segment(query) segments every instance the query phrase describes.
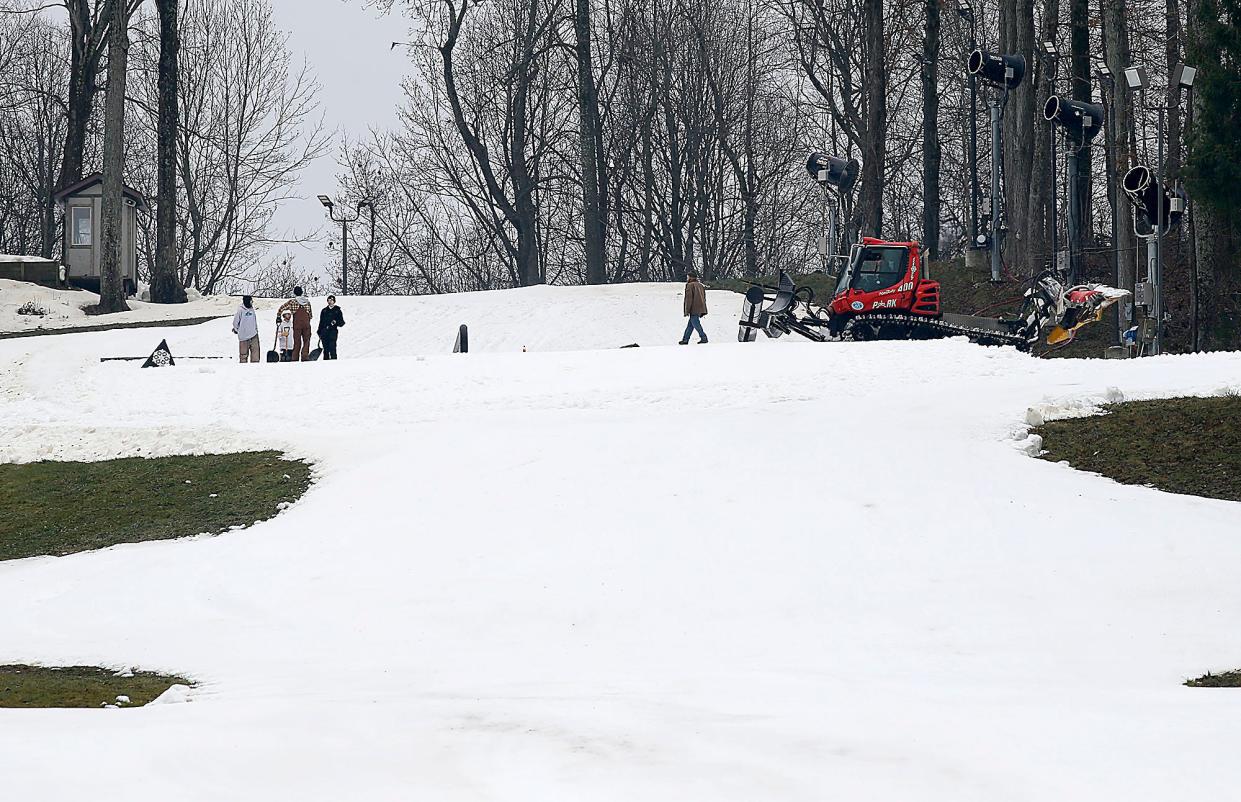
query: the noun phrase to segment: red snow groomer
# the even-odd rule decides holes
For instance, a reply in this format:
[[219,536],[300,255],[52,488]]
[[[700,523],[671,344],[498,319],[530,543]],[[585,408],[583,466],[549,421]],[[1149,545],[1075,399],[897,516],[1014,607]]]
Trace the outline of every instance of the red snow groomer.
[[1048,331],[1048,343],[1062,343],[1070,339],[1078,328],[1100,319],[1106,308],[1130,293],[1091,283],[1066,289],[1056,274],[1049,270],[1037,276],[1023,294],[1021,311],[1013,317],[988,317],[941,312],[940,284],[926,276],[917,242],[893,242],[867,237],[853,247],[840,273],[831,299],[825,305],[816,303],[812,288],[798,287],[782,270],[776,287],[753,285],[745,295],[738,339],[744,342],[753,341],[760,330],[775,338],[791,331],[814,341],[929,339],[963,336],[983,345],[1012,345],[1027,351]]

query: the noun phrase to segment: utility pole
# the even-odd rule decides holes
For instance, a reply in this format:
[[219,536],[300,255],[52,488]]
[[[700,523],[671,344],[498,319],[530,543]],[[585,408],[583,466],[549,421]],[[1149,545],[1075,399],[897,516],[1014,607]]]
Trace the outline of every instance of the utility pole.
[[[1002,280],[1002,250],[1004,229],[1001,224],[1000,210],[1002,206],[1000,179],[1002,168],[1001,104],[999,98],[993,98],[990,104],[990,112],[992,143],[991,190],[992,232],[990,261],[991,267],[991,281],[996,284]],[[1003,93],[1007,96],[1007,88]]]

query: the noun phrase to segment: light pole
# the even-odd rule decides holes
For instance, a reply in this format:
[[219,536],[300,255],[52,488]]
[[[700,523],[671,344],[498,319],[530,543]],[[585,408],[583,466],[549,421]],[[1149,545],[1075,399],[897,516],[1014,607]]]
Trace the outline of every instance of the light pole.
[[[1150,342],[1150,353],[1155,356],[1162,352],[1162,332],[1164,321],[1162,282],[1163,265],[1162,238],[1173,227],[1179,224],[1187,203],[1187,197],[1179,187],[1170,191],[1168,187],[1164,154],[1164,131],[1166,104],[1159,104],[1158,109],[1156,165],[1154,170],[1140,164],[1125,175],[1124,187],[1134,201],[1135,211],[1135,233],[1146,240],[1148,252],[1147,282],[1148,288],[1145,300],[1153,325],[1143,332],[1143,340]],[[1143,68],[1134,66],[1123,70],[1128,88],[1139,91],[1141,108],[1145,108],[1145,90],[1149,83],[1149,77]],[[1169,87],[1179,90],[1191,89],[1197,69],[1179,63],[1169,81]],[[1143,217],[1150,232],[1139,230],[1138,217]],[[1193,295],[1196,302],[1196,278]]]
[[[1048,209],[1050,216],[1049,226],[1051,238],[1050,246],[1051,264],[1055,267],[1058,254],[1057,193],[1057,172],[1055,125],[1049,125],[1049,137],[1048,148],[1050,163],[1049,179],[1048,183],[1049,200]],[[1048,76],[1051,95],[1056,95],[1056,83],[1059,53],[1054,40],[1042,41],[1040,46],[1046,57],[1049,65]]]
[[991,216],[991,235],[989,243],[980,233],[975,241],[979,244],[989,244],[991,249],[991,281],[998,284],[1002,279],[1002,248],[1005,229],[1000,179],[1002,172],[1002,151],[1003,143],[1001,125],[1003,111],[1009,91],[1019,86],[1024,76],[1026,65],[1024,57],[1017,54],[995,54],[976,49],[971,52],[967,65],[968,74],[979,77],[994,87],[1002,90],[1000,96],[991,98],[990,111],[992,139]]
[[357,203],[355,209],[355,214],[351,217],[344,214],[339,218],[335,216],[333,201],[327,195],[319,195],[318,198],[322,205],[328,210],[330,219],[334,222],[342,223],[341,256],[341,296],[348,295],[348,280],[347,276],[348,264],[348,224],[355,221],[360,217],[362,207],[369,208],[373,223],[374,209],[370,201],[364,200]]
[[[971,71],[968,75],[970,98],[970,172],[971,204],[970,249],[977,248],[978,224],[979,188],[977,161],[977,93],[975,76]],[[958,0],[957,12],[959,16],[970,24],[970,51],[971,55],[977,48],[975,14],[968,0]]]

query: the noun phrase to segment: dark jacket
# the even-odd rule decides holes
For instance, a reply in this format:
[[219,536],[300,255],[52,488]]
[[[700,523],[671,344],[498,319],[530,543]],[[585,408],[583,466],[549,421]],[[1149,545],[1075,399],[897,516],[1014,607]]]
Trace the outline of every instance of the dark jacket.
[[325,306],[321,311],[317,332],[320,337],[336,335],[337,329],[345,325],[342,308],[338,306],[332,307]]

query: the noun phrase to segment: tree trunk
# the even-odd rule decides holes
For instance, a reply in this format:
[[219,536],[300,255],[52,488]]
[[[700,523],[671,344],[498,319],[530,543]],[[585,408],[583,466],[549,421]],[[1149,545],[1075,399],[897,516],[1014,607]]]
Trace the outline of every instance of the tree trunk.
[[601,168],[601,138],[597,89],[594,78],[591,52],[590,7],[589,0],[575,0],[574,21],[578,75],[578,105],[579,117],[580,167],[583,203],[583,220],[587,283],[592,284],[604,284],[607,276],[605,264],[603,195],[600,184]]
[[[1035,80],[1028,73],[1019,86],[1010,91],[1002,125],[1004,139],[1002,156],[1004,160],[1003,215],[999,220],[1006,230],[1004,240],[1005,262],[1028,272],[1036,263],[1037,255],[1031,246],[1030,223],[1031,189],[1028,182],[1033,173],[1035,101]],[[1033,64],[1034,36],[1033,0],[1005,0],[1001,5],[1001,48],[1003,52],[1024,56],[1028,72]]]
[[94,97],[98,91],[97,78],[102,51],[103,39],[107,34],[113,6],[111,0],[104,0],[107,4],[97,20],[92,20],[93,14],[88,0],[66,0],[65,6],[69,17],[71,54],[66,113],[67,118],[66,139],[58,184],[61,189],[73,184],[83,177],[84,152],[87,130],[92,113]]
[[[1070,0],[1071,52],[1071,96],[1075,101],[1092,102],[1092,85],[1090,68],[1089,19],[1089,0]],[[1082,247],[1092,226],[1091,203],[1091,161],[1089,149],[1083,148],[1079,155],[1077,176],[1071,179],[1071,189],[1077,192],[1079,216],[1077,227],[1081,240],[1075,246]],[[1079,269],[1085,269],[1085,265],[1081,264]]]
[[[1192,285],[1185,246],[1186,228],[1178,225],[1163,241],[1163,284],[1165,288],[1165,306],[1177,320],[1188,320],[1193,311]],[[1181,110],[1182,90],[1177,86],[1169,85],[1166,96],[1167,116],[1167,147],[1164,172],[1169,186],[1175,186],[1182,175],[1182,135]],[[1181,30],[1179,0],[1165,0],[1165,53],[1167,72],[1170,80],[1176,65],[1181,59]],[[1194,350],[1188,339],[1184,341],[1185,350]],[[1184,334],[1188,337],[1191,326],[1186,326]]]
[[125,0],[112,0],[112,25],[109,34],[108,59],[108,83],[105,111],[105,130],[104,134],[100,296],[99,311],[103,313],[127,311],[123,279],[122,226],[124,164],[125,97],[127,62],[129,46],[128,21],[125,11]]
[[[1218,318],[1227,312],[1220,293],[1227,288],[1231,263],[1236,260],[1235,225],[1230,219],[1230,213],[1220,200],[1203,198],[1207,186],[1196,187],[1190,210],[1195,276],[1197,284],[1197,350],[1210,350],[1216,347],[1234,347],[1228,340],[1217,341],[1216,332],[1235,330],[1235,325],[1220,327]],[[1216,70],[1200,70],[1192,104],[1198,138],[1193,144],[1188,160],[1193,167],[1197,184],[1204,185],[1202,164],[1213,157],[1202,155],[1200,148],[1219,148],[1219,109],[1207,107],[1208,93],[1218,102],[1219,91],[1211,92],[1213,82],[1228,81],[1230,73],[1235,74],[1235,68],[1219,69],[1218,65],[1225,64],[1219,57],[1218,29],[1210,30],[1219,24],[1220,5],[1199,0],[1189,0],[1187,19],[1187,55],[1192,62],[1201,65],[1215,57]]]
[[[1054,146],[1051,123],[1043,118],[1041,105],[1055,90],[1053,83],[1056,66],[1054,60],[1040,55],[1040,68],[1027,78],[1033,82],[1034,107],[1033,112],[1034,124],[1032,130],[1032,153],[1026,228],[1027,257],[1024,261],[1026,275],[1034,275],[1047,264],[1054,262],[1054,254],[1050,254],[1051,242],[1052,201],[1051,182],[1056,179],[1051,170],[1051,150]],[[1058,26],[1059,0],[1046,0],[1039,25],[1040,41],[1054,40]]]
[[941,156],[938,129],[939,91],[938,82],[938,64],[940,45],[940,15],[939,0],[924,0],[925,18],[922,70],[923,123],[923,245],[928,258],[933,261],[939,258],[940,225],[940,194],[939,177]]
[[178,278],[179,263],[176,232],[178,111],[178,57],[180,46],[178,23],[179,0],[156,0],[160,21],[160,50],[158,84],[157,203],[157,243],[151,283],[151,301],[158,303],[185,303],[188,297]]
[[[1132,93],[1123,77],[1123,70],[1132,64],[1127,23],[1126,0],[1110,0],[1102,4],[1102,27],[1105,59],[1109,70],[1114,77],[1109,87],[1110,117],[1104,131],[1112,156],[1115,174],[1112,178],[1114,183],[1134,165]],[[1133,230],[1133,212],[1127,195],[1116,191],[1112,209],[1117,219],[1115,250],[1115,286],[1133,292],[1137,243]],[[1134,324],[1132,298],[1117,305],[1117,337]]]
[[860,195],[856,213],[861,236],[882,236],[882,228],[884,163],[886,158],[887,90],[883,10],[883,0],[865,0],[864,15],[864,54],[865,64],[864,89],[866,113],[866,134],[862,145],[863,159]]
[[[1181,116],[1180,103],[1182,90],[1176,86],[1169,85],[1167,96],[1168,117],[1167,122],[1167,147],[1166,169],[1169,179],[1180,176],[1182,159],[1181,134]],[[1166,0],[1165,20],[1166,26],[1165,55],[1168,75],[1170,78],[1176,65],[1181,59],[1181,28],[1179,10],[1179,0]],[[1234,25],[1241,22],[1234,19]]]

